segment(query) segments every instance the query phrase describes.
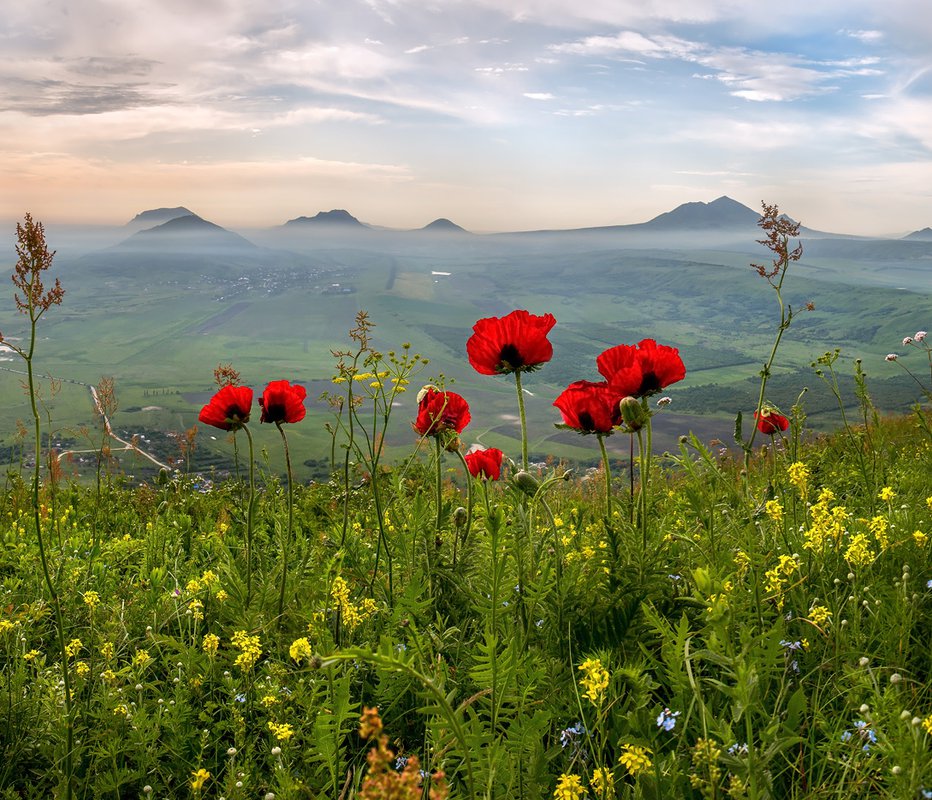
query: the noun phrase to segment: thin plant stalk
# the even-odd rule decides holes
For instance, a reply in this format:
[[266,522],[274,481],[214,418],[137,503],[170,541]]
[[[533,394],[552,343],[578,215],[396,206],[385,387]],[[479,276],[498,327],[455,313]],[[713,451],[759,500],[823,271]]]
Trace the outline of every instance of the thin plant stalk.
[[467,517],[465,525],[465,529],[462,538],[464,547],[469,536],[471,529],[473,514],[473,505],[472,476],[469,471],[468,466],[461,451],[458,448],[455,452],[460,459],[465,473],[467,493]]
[[436,535],[440,535],[442,520],[442,448],[439,436],[435,436],[436,456],[435,484],[436,502]]
[[248,426],[244,425],[240,427],[246,434],[249,447],[249,489],[247,509],[247,523],[245,541],[246,571],[247,589],[246,606],[251,602],[252,592],[252,571],[253,567],[252,556],[252,542],[254,523],[254,516],[256,500],[255,485],[255,464],[253,439],[249,430]]
[[293,534],[293,474],[289,448],[284,430],[280,421],[275,422],[282,439],[286,463],[287,481],[287,504],[288,518],[286,535],[282,550],[281,584],[279,597],[278,612],[279,624],[283,625],[283,615],[286,590],[288,563]]
[[515,378],[520,420],[521,432],[522,454],[522,469],[527,471],[529,462],[528,457],[528,450],[525,406],[521,381],[521,371],[514,371]]
[[609,458],[604,441],[604,435],[600,433],[597,436],[601,452],[604,472],[605,474],[605,496],[606,526],[611,525],[612,509],[611,475]]

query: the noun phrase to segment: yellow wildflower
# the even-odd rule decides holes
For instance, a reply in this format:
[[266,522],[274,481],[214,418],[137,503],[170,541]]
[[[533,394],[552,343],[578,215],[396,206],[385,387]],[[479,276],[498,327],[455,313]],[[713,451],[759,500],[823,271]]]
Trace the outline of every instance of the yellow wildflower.
[[784,604],[784,591],[789,579],[799,567],[799,563],[793,556],[781,555],[777,565],[765,573],[765,589],[776,602],[778,609],[782,609]]
[[622,752],[619,757],[619,761],[627,770],[632,775],[636,775],[648,769],[652,766],[652,762],[650,758],[652,751],[648,748],[642,746],[631,744],[626,744],[622,746]]
[[202,650],[211,657],[215,656],[219,648],[220,640],[217,635],[211,633],[205,635],[202,641]]
[[221,589],[216,592],[215,597],[216,600],[221,603],[228,599],[229,595],[225,590]]
[[896,494],[892,487],[887,486],[882,488],[878,496],[880,500],[887,502],[892,501]]
[[312,656],[312,650],[308,638],[302,637],[293,642],[289,649],[290,657],[298,663],[303,659],[310,659]]
[[74,638],[66,645],[65,650],[66,656],[70,658],[75,656],[83,647],[82,641],[78,638]]
[[33,649],[24,654],[23,659],[28,662],[36,659],[40,655],[40,651]]
[[294,734],[294,728],[288,723],[276,723],[270,720],[267,725],[272,734],[280,741],[288,741]]
[[613,773],[607,768],[596,768],[593,773],[591,784],[598,800],[608,800],[615,797],[615,786]]
[[870,531],[874,536],[879,546],[881,551],[886,550],[888,546],[889,542],[888,532],[889,524],[886,518],[882,514],[872,518],[868,523],[868,527]]
[[574,774],[562,774],[559,778],[553,794],[553,800],[581,800],[586,795],[579,776]]
[[869,547],[866,535],[861,533],[852,536],[847,549],[844,555],[845,560],[851,565],[856,567],[869,565],[875,559],[875,554]]
[[280,699],[273,695],[266,695],[262,697],[260,702],[264,707],[268,708],[279,703]]
[[922,726],[926,733],[932,735],[932,714],[931,714],[922,720]]
[[90,669],[88,664],[84,661],[78,661],[75,666],[75,671],[77,675],[82,676],[87,675]]
[[808,481],[810,477],[810,472],[808,467],[802,462],[794,462],[787,467],[788,478],[790,482],[797,490],[801,496],[806,497],[808,490]]
[[927,534],[926,534],[920,530],[915,530],[912,536],[917,547],[924,547],[927,542],[928,538]]
[[83,598],[83,602],[92,610],[98,606],[100,602],[100,595],[95,591],[89,591],[84,593]]
[[584,696],[596,705],[601,704],[605,691],[608,686],[610,677],[608,672],[603,666],[600,660],[589,658],[577,668],[584,673],[579,683],[585,688]]
[[822,626],[829,622],[832,612],[825,606],[818,605],[812,607],[809,611],[809,620],[814,624],[818,626]]
[[207,780],[211,777],[211,772],[202,768],[192,772],[191,787],[193,791],[200,791],[203,787]]
[[149,664],[153,660],[148,651],[141,649],[137,649],[132,661],[133,666],[143,668]]
[[249,636],[244,629],[235,632],[232,638],[233,645],[242,651],[239,656],[235,659],[234,664],[239,667],[244,671],[251,669],[262,655],[262,651],[259,636]]
[[781,522],[783,518],[784,510],[782,506],[778,500],[774,499],[766,501],[765,505],[765,512],[768,517],[775,522]]

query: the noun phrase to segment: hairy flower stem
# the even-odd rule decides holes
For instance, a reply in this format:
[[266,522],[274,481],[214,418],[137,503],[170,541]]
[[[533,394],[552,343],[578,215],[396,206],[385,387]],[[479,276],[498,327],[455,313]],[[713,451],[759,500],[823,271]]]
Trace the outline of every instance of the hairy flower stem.
[[604,441],[604,435],[600,433],[597,436],[601,452],[605,479],[605,500],[606,504],[605,508],[606,518],[605,524],[607,529],[611,526],[612,514],[612,502],[611,479],[610,463]]
[[[652,431],[651,420],[648,416],[645,426],[637,431],[639,450],[640,494],[640,524],[642,536],[642,554],[647,552],[648,506],[648,491],[652,443]],[[644,433],[645,428],[647,433],[645,446]]]
[[440,536],[442,521],[442,448],[439,436],[435,436],[436,458],[435,481],[436,507],[436,521],[435,526],[436,536]]
[[280,421],[275,422],[282,439],[286,463],[287,479],[287,502],[288,518],[286,535],[283,543],[282,552],[281,583],[278,608],[279,627],[283,626],[283,616],[286,588],[288,562],[293,533],[293,475],[289,449],[285,433]]
[[525,404],[521,382],[521,375],[520,371],[514,371],[515,378],[521,429],[522,455],[522,469],[527,471],[528,467],[528,451]]
[[[473,515],[473,498],[472,483],[473,479],[461,450],[457,449],[456,453],[460,460],[464,470],[467,492],[467,517],[462,537],[462,543],[464,548],[471,530]],[[454,567],[456,560],[454,556]]]
[[72,793],[74,736],[74,718],[68,654],[66,650],[64,622],[61,606],[60,596],[51,577],[42,529],[40,496],[41,444],[42,440],[41,419],[37,406],[33,359],[36,337],[36,318],[30,306],[31,325],[29,350],[25,354],[21,354],[26,362],[28,387],[34,424],[35,452],[35,461],[32,485],[32,506],[36,535],[44,581],[49,592],[54,612],[57,639],[62,666],[65,713],[65,738],[66,742],[64,760],[64,799],[70,800]]
[[249,447],[249,489],[247,509],[247,521],[245,541],[246,573],[247,586],[246,605],[250,605],[252,594],[252,539],[254,524],[254,514],[256,501],[255,484],[255,464],[253,439],[247,426],[243,425],[241,429],[246,433]]

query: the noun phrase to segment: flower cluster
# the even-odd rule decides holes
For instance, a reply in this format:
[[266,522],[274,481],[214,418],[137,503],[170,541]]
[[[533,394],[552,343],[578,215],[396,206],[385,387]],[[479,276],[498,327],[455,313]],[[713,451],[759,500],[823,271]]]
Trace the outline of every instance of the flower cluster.
[[245,672],[251,669],[262,655],[262,649],[259,636],[249,636],[245,630],[237,630],[232,637],[232,644],[241,651],[233,663]]
[[610,681],[610,674],[604,667],[600,659],[591,658],[584,661],[578,668],[583,674],[580,683],[585,689],[584,694],[593,704],[600,705]]
[[[202,409],[199,415],[199,421],[225,431],[235,431],[246,425],[250,418],[254,394],[251,388],[230,383],[222,386]],[[306,412],[304,401],[306,397],[306,388],[297,384],[291,384],[286,379],[270,382],[258,401],[261,411],[260,422],[277,424],[298,422],[304,419]]]
[[618,760],[626,769],[631,775],[636,775],[648,769],[652,766],[652,761],[650,757],[652,753],[651,749],[643,746],[632,744],[624,744],[621,748],[622,751]]

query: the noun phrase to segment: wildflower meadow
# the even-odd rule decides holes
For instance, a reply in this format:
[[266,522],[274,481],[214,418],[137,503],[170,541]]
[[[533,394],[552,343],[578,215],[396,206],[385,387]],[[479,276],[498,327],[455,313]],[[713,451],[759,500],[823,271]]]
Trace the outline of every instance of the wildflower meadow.
[[[200,426],[227,440],[230,476],[163,469],[148,483],[99,469],[93,477],[66,478],[45,433],[51,423],[44,400],[55,385],[41,368],[42,318],[67,302],[67,277],[55,281],[43,226],[29,216],[18,226],[13,298],[23,325],[0,339],[18,359],[33,416],[23,422],[33,453],[5,475],[0,532],[0,798],[428,799],[620,800],[624,798],[928,798],[932,796],[932,351],[926,331],[911,333],[891,356],[915,381],[914,412],[889,419],[876,412],[862,363],[855,361],[856,397],[840,394],[838,351],[828,350],[812,367],[838,399],[842,426],[830,436],[807,431],[804,394],[792,408],[776,408],[767,387],[795,318],[808,310],[787,300],[785,280],[801,254],[798,225],[765,203],[760,222],[767,262],[751,265],[774,300],[773,349],[762,354],[757,407],[735,409],[734,443],[708,443],[684,429],[675,452],[655,453],[651,425],[691,366],[655,330],[608,348],[553,400],[553,424],[577,433],[602,466],[584,471],[564,462],[529,462],[523,374],[548,368],[557,316],[539,308],[479,319],[462,337],[463,369],[513,386],[522,449],[510,452],[470,444],[469,422],[483,413],[407,341],[385,351],[375,348],[376,321],[360,310],[343,349],[335,351],[331,388],[321,398],[309,398],[301,375],[270,375],[265,386],[245,386],[233,363],[217,366],[215,393],[199,412]],[[289,430],[324,425],[331,436],[329,481],[295,481]],[[408,455],[388,457],[385,436],[401,429],[411,437]],[[628,458],[611,458],[605,445],[608,437],[625,437]]]

